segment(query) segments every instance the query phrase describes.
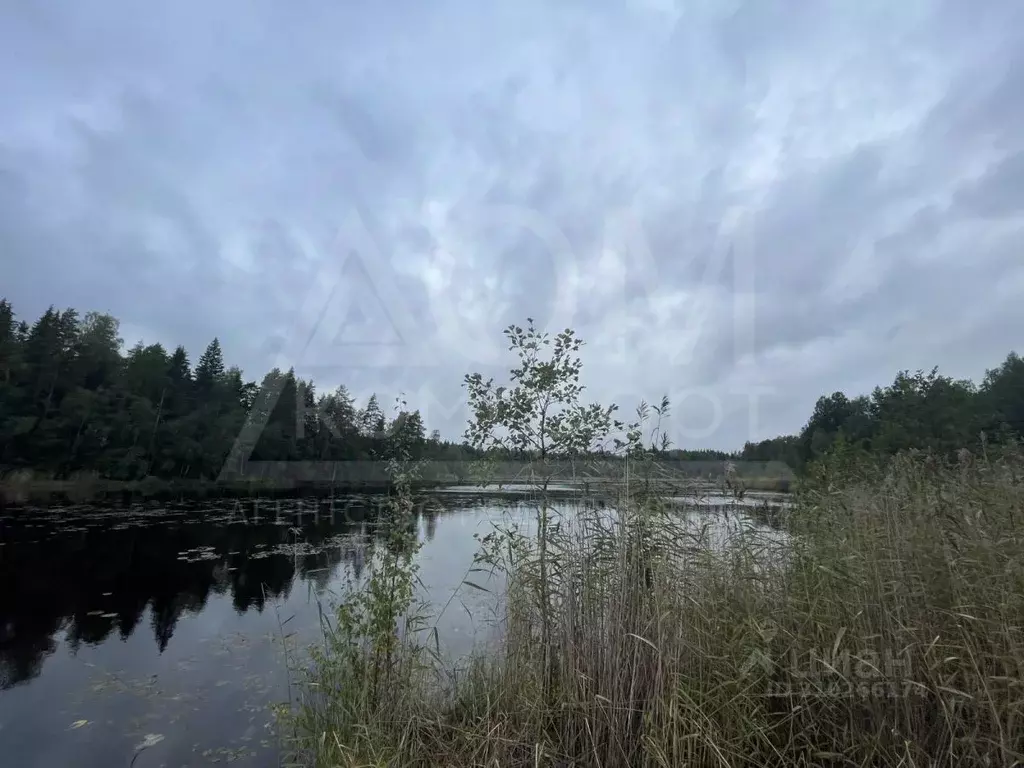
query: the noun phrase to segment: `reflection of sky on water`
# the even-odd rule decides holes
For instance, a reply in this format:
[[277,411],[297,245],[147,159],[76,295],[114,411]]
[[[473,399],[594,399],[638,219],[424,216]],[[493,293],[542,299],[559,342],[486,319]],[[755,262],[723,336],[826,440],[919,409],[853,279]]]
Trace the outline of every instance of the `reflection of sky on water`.
[[[100,518],[83,508],[28,511],[0,518],[0,575],[5,586],[0,599],[0,749],[7,763],[26,767],[62,765],[93,766],[128,765],[134,746],[153,733],[166,738],[140,755],[136,765],[193,765],[216,759],[241,765],[277,765],[277,747],[268,706],[288,698],[281,634],[290,633],[293,646],[315,642],[319,636],[319,604],[327,608],[364,569],[372,512],[356,503],[343,514],[324,514],[321,507],[288,503],[260,507],[258,516],[232,502],[112,510]],[[419,556],[420,577],[434,612],[442,650],[457,656],[496,635],[494,594],[460,585],[467,579],[497,594],[501,582],[470,570],[479,545],[473,534],[486,535],[495,523],[513,524],[528,532],[536,526],[530,502],[449,493],[422,508],[417,526],[424,545]],[[686,525],[711,530],[710,545],[715,547],[746,524],[739,515],[688,515]],[[562,501],[557,508],[571,521],[572,505]]]

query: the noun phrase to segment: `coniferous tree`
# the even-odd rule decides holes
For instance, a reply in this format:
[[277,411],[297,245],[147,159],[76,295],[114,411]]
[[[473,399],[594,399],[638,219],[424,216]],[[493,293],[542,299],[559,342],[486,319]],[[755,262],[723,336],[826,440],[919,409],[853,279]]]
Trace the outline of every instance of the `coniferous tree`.
[[12,376],[16,373],[20,348],[17,332],[17,326],[11,304],[5,299],[0,301],[0,384],[10,384]]
[[209,392],[221,380],[225,373],[225,365],[219,339],[214,338],[207,347],[196,366],[194,379],[196,388],[199,392]]
[[361,431],[364,436],[374,438],[383,435],[386,430],[386,418],[379,404],[376,394],[371,394],[364,409],[360,412],[360,427]]

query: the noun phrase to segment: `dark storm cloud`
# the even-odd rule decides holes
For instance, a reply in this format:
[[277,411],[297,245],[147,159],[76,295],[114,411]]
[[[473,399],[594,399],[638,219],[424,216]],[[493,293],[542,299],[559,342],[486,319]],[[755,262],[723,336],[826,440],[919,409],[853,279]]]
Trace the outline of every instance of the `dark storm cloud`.
[[343,381],[362,395],[404,392],[434,426],[453,436],[463,427],[461,375],[470,369],[498,375],[507,365],[500,329],[529,315],[558,327],[573,325],[587,341],[587,379],[593,396],[631,404],[669,392],[678,404],[673,425],[680,443],[728,447],[800,426],[818,394],[835,389],[860,391],[890,379],[898,368],[939,365],[958,375],[978,375],[1014,345],[1023,312],[1011,292],[1023,279],[1017,250],[1024,193],[1024,10],[1009,0],[972,7],[946,0],[903,3],[672,2],[520,3],[494,8],[468,2],[286,5],[230,2],[144,6],[126,2],[37,3],[0,10],[0,281],[18,311],[31,318],[51,303],[109,311],[122,319],[125,338],[187,344],[194,358],[215,334],[252,379],[272,365],[293,365],[328,388]]

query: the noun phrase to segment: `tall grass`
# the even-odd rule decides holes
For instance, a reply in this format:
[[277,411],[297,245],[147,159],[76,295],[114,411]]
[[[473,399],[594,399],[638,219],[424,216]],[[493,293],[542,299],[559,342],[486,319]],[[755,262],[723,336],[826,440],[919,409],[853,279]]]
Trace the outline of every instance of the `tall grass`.
[[486,540],[479,564],[504,572],[504,638],[498,651],[478,655],[459,670],[447,665],[416,632],[402,632],[397,644],[388,645],[387,685],[376,685],[369,671],[383,663],[373,642],[324,646],[300,687],[301,703],[295,714],[297,761],[317,766],[533,766],[1012,765],[1024,759],[1024,464],[1016,454],[992,461],[964,455],[952,466],[923,456],[901,456],[882,466],[838,455],[801,485],[784,544],[759,529],[736,526],[723,535],[721,528],[688,524],[655,497],[623,497],[615,512],[588,510],[548,526],[542,568],[536,540],[506,530]]

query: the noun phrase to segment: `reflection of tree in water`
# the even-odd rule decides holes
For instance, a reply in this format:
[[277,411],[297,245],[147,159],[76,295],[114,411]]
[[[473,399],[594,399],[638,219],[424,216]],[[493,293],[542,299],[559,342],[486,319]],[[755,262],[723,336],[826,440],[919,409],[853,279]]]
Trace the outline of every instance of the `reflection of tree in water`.
[[[0,611],[0,690],[38,676],[45,658],[57,650],[56,634],[64,629],[72,653],[82,645],[101,644],[115,631],[125,640],[140,626],[148,607],[150,628],[161,652],[169,645],[180,617],[201,612],[212,595],[229,595],[237,612],[263,611],[267,599],[287,598],[297,578],[322,595],[340,570],[348,569],[357,581],[362,574],[379,511],[366,498],[355,497],[346,500],[324,501],[270,500],[180,504],[167,507],[27,509],[0,518]],[[435,501],[419,507],[427,540],[433,539],[441,507]],[[478,503],[470,500],[445,500],[446,509]]]
[[27,616],[22,624],[16,623],[6,612],[0,622],[0,690],[8,688],[18,683],[36,676],[39,672],[44,658],[55,652],[56,646],[53,636],[59,628],[60,616]]
[[[267,599],[287,598],[296,575],[322,591],[341,566],[362,567],[358,539],[346,536],[360,526],[338,515],[311,519],[308,505],[298,514],[288,509],[261,510],[260,516],[240,515],[230,501],[218,507],[205,506],[201,511],[186,507],[168,508],[165,515],[143,516],[135,509],[118,516],[69,515],[58,511],[24,510],[1,521],[0,592],[0,688],[7,688],[38,675],[44,659],[56,650],[55,636],[62,628],[73,653],[83,644],[100,644],[116,629],[123,639],[134,633],[149,607],[149,623],[161,652],[171,640],[180,616],[202,611],[211,595],[229,594],[236,611],[263,610]],[[298,541],[304,544],[297,554],[284,551]]]
[[350,572],[355,580],[359,579],[363,571],[372,533],[372,529],[366,524],[357,524],[348,536],[333,545],[301,558],[299,562],[299,577],[312,586],[315,594],[319,596],[325,593],[332,579],[337,572],[343,570]]
[[433,540],[436,534],[436,530],[438,513],[438,508],[431,504],[426,504],[422,509],[421,514],[423,518],[425,531],[425,538],[428,542]]

